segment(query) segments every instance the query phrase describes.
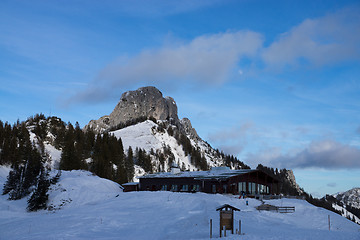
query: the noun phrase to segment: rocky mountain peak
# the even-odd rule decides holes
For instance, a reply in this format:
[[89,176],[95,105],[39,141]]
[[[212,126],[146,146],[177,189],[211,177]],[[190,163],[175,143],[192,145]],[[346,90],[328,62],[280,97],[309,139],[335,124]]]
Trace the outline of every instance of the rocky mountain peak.
[[334,196],[337,200],[342,202],[343,204],[348,205],[352,207],[360,209],[360,188],[352,188],[354,189],[348,190],[348,191],[336,194]]
[[142,87],[134,91],[130,91],[123,93],[118,103],[110,115],[104,116],[97,120],[91,120],[85,128],[91,128],[98,132],[102,132],[113,127],[115,127],[122,123],[125,123],[132,120],[144,117],[152,117],[158,120],[167,120],[172,119],[175,123],[179,123],[177,111],[177,107],[176,103],[173,98],[169,97],[163,97],[163,94],[156,88],[152,86]]
[[292,170],[286,170],[285,175],[285,177],[289,182],[299,193],[303,193],[303,191],[297,183],[295,177],[295,176]]
[[190,137],[192,139],[197,141],[201,139],[198,135],[196,131],[192,126],[190,120],[187,118],[182,118],[180,122],[186,135]]

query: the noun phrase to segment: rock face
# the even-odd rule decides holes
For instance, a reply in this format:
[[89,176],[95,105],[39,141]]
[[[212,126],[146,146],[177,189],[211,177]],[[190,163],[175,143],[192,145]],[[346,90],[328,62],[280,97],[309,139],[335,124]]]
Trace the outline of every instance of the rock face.
[[163,97],[162,93],[156,88],[151,86],[149,87],[142,87],[135,91],[129,91],[122,94],[120,100],[111,114],[104,116],[97,120],[91,120],[85,128],[91,128],[98,132],[102,132],[118,125],[122,123],[142,117],[152,117],[158,120],[168,120],[172,119],[175,123],[179,123],[177,112],[177,107],[175,101],[170,97]]
[[295,176],[292,170],[286,170],[285,175],[286,178],[294,188],[296,188],[299,193],[303,193],[303,191],[300,187],[296,182]]
[[201,139],[198,135],[196,131],[192,126],[190,120],[187,118],[182,118],[180,122],[186,135],[190,137],[190,139],[192,139],[196,141],[201,140]]
[[354,188],[345,192],[334,195],[335,198],[340,201],[344,204],[352,207],[360,209],[360,188]]

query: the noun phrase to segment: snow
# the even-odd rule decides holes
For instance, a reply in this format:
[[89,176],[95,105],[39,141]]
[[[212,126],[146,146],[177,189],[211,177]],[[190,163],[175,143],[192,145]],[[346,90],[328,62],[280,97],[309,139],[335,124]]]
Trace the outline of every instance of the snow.
[[145,121],[110,133],[114,134],[115,137],[123,139],[122,140],[125,151],[131,146],[134,152],[136,147],[144,149],[148,154],[152,148],[155,152],[158,149],[162,151],[165,143],[170,147],[173,154],[175,158],[175,162],[180,162],[180,164],[184,163],[186,167],[190,166],[189,170],[192,171],[197,170],[190,162],[189,156],[186,156],[184,151],[182,147],[178,144],[176,139],[168,134],[167,132],[163,133],[160,133],[156,130],[152,130],[159,125],[150,120]]
[[346,217],[350,217],[350,219],[353,219],[354,218],[356,223],[360,224],[360,219],[352,213],[346,210],[347,209],[343,207],[336,204],[332,204],[333,208],[337,210],[342,212],[342,216]]
[[[241,210],[240,212],[235,212],[235,227],[238,227],[238,219],[242,220],[242,231],[245,235],[231,235],[229,231],[227,239],[317,239],[338,240],[342,239],[351,240],[360,239],[360,226],[332,212],[311,205],[304,200],[290,199],[283,199],[264,201],[269,204],[279,206],[295,206],[295,213],[282,214],[275,212],[257,211],[255,207],[261,205],[260,201],[253,199],[248,199],[249,205],[245,205],[245,200],[233,195],[228,195],[197,193],[150,192],[122,192],[118,184],[95,176],[85,171],[62,171],[61,177],[57,185],[53,186],[49,197],[56,210],[31,213],[26,212],[26,199],[15,201],[7,201],[7,195],[0,195],[0,239],[107,239],[201,239],[209,239],[209,220],[213,220],[213,238],[219,238],[219,213],[215,209],[224,204],[229,204]],[[5,182],[7,169],[0,167],[0,185]],[[331,223],[331,232],[328,228],[328,215],[330,215]],[[60,206],[65,201],[64,205]]]
[[3,184],[5,182],[9,172],[10,172],[11,168],[10,166],[0,166],[0,184]]
[[56,210],[60,205],[68,207],[68,205],[74,206],[85,205],[92,205],[107,199],[112,198],[121,192],[120,185],[114,182],[107,179],[101,178],[87,171],[77,170],[70,171],[62,171],[60,181],[55,185],[53,185],[49,195],[49,205],[54,207]]
[[340,200],[343,204],[348,205],[355,208],[360,208],[360,188],[354,188],[345,192],[338,193],[333,195],[336,199]]
[[57,149],[52,145],[50,143],[46,142],[44,145],[45,149],[48,154],[50,158],[50,165],[51,169],[58,169],[60,164],[61,155],[62,151]]
[[[131,146],[134,151],[136,147],[142,149],[144,149],[148,154],[152,148],[155,152],[159,149],[162,153],[165,145],[169,146],[172,153],[175,159],[175,163],[179,163],[179,167],[185,166],[186,170],[192,171],[196,171],[198,170],[195,166],[191,164],[190,155],[186,156],[182,146],[178,144],[177,140],[172,136],[169,135],[166,130],[164,133],[157,131],[158,125],[150,120],[148,120],[143,122],[118,130],[111,132],[110,133],[117,137],[122,139],[123,144],[125,151]],[[205,142],[201,140],[194,141],[190,136],[188,136],[193,146],[197,148],[198,147],[206,159],[210,167],[219,166],[224,163],[215,157],[215,151]],[[165,170],[171,166],[167,166],[167,162],[165,162]],[[136,175],[137,178],[139,175]],[[160,120],[157,122],[161,122]]]

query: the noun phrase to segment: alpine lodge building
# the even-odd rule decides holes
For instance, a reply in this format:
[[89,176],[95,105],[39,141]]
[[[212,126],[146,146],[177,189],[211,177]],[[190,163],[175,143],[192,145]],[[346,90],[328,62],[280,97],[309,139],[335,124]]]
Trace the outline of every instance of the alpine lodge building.
[[225,193],[255,195],[273,195],[279,193],[279,181],[260,170],[245,169],[233,170],[227,167],[214,167],[208,171],[181,171],[177,168],[173,168],[170,172],[166,172],[144,175],[146,176],[139,177],[139,183],[138,190],[143,191],[162,191],[185,192]]

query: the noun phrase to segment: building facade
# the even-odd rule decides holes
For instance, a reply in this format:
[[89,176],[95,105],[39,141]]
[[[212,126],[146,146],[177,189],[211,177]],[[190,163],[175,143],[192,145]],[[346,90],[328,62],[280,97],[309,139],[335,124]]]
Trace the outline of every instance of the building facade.
[[232,170],[227,167],[216,167],[208,171],[204,171],[182,172],[177,170],[167,173],[161,173],[145,175],[139,178],[139,191],[162,191],[185,192],[225,193],[240,194],[244,193],[248,195],[267,194],[278,194],[278,185],[279,181],[259,170],[244,169],[238,170]]

